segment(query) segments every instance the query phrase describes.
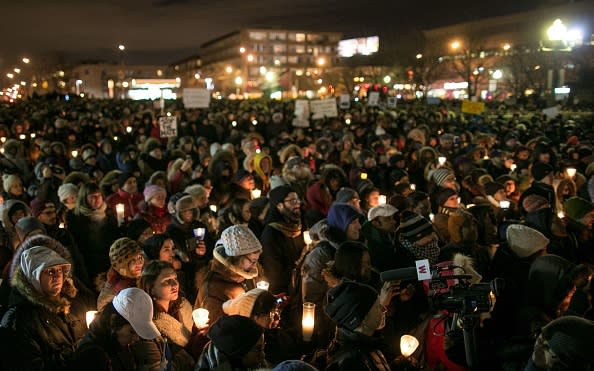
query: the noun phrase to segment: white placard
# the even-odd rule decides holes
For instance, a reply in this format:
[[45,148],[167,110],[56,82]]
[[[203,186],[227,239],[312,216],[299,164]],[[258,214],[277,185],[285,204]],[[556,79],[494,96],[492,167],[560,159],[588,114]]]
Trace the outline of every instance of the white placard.
[[428,259],[424,259],[422,260],[418,260],[415,262],[416,266],[417,274],[419,282],[420,281],[425,280],[429,280],[431,279],[431,275],[430,266]]
[[555,118],[559,114],[559,110],[558,106],[554,106],[552,107],[546,108],[542,110],[542,113],[548,116],[546,117],[549,119]]
[[397,106],[397,98],[395,97],[388,97],[387,100],[387,106],[390,108],[396,108]]
[[160,117],[159,120],[160,133],[160,137],[164,138],[167,137],[176,137],[177,135],[177,119],[174,115],[170,117]]
[[310,107],[313,114],[312,119],[320,119],[326,117],[337,117],[338,115],[337,107],[335,98],[329,98],[322,100],[314,100],[310,102]]
[[295,100],[295,106],[294,113],[295,117],[292,122],[293,127],[309,127],[309,121],[310,109],[308,100]]
[[183,93],[183,103],[186,108],[208,108],[210,103],[210,99],[211,97],[210,93],[207,89],[195,88],[184,88]]
[[342,94],[340,97],[340,102],[339,104],[341,109],[349,109],[351,104],[350,99],[350,95],[348,94]]
[[368,95],[368,99],[367,106],[378,106],[379,102],[379,92],[369,92]]

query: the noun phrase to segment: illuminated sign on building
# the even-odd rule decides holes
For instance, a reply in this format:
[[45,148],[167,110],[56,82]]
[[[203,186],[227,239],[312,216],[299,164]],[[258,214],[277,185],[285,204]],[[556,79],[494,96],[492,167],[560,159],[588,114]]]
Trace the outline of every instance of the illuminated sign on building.
[[372,37],[349,39],[339,41],[338,50],[339,56],[344,57],[351,57],[355,55],[370,55],[378,52],[379,48],[379,36],[372,36]]

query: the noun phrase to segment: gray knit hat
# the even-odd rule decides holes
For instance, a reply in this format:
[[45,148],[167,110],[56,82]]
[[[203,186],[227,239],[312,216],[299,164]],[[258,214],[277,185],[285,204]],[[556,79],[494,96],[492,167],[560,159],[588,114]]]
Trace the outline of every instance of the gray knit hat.
[[75,184],[69,183],[65,183],[67,184],[62,184],[58,189],[57,193],[60,201],[63,202],[70,196],[72,195],[76,197],[78,193],[78,189]]
[[222,244],[226,255],[229,256],[241,256],[262,251],[262,247],[260,242],[250,229],[244,226],[238,225],[234,225],[229,227],[222,232],[220,240],[218,244]]
[[511,250],[520,258],[525,258],[531,256],[537,252],[545,249],[549,243],[549,239],[545,237],[542,233],[532,228],[519,224],[511,224],[506,231],[506,239]]

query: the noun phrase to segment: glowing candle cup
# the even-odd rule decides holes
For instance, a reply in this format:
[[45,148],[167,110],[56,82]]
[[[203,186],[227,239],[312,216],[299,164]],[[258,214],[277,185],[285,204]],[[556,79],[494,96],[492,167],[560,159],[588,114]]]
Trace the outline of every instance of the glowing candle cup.
[[269,286],[269,282],[265,281],[260,281],[256,283],[256,287],[263,290],[268,290]]
[[499,202],[500,208],[503,209],[507,209],[509,208],[511,204],[510,201],[506,200],[503,200]]
[[313,242],[311,238],[310,233],[309,231],[304,231],[303,233],[303,237],[304,241],[306,244],[307,245],[311,244]]
[[558,218],[562,219],[566,216],[565,215],[563,211],[559,211],[557,214]]
[[406,358],[410,357],[411,355],[415,352],[419,345],[419,341],[413,336],[409,335],[403,335],[400,340],[400,348],[402,356]]
[[72,150],[74,151],[71,151],[72,158],[76,158],[78,155],[78,151],[76,150]]
[[254,189],[252,190],[251,191],[251,197],[252,199],[256,199],[260,197],[261,195],[261,190],[259,189]]
[[366,180],[368,176],[367,173],[363,172],[360,174],[360,179],[365,180]]
[[517,166],[516,164],[513,164],[510,166],[510,170],[513,172],[516,170]]
[[382,205],[386,204],[387,200],[387,197],[384,195],[380,195],[378,199],[378,204],[381,205]]
[[217,206],[215,205],[210,205],[209,208],[212,212],[216,213],[217,211]]
[[576,174],[577,170],[574,168],[568,168],[566,169],[567,175],[571,178],[573,178]]
[[443,166],[446,162],[447,161],[446,157],[441,156],[439,157],[438,158],[438,162],[440,166]]
[[410,189],[414,191],[416,191],[416,185],[414,184],[410,184]]
[[86,314],[86,320],[87,328],[89,328],[91,323],[92,323],[95,318],[97,311],[87,311]]
[[209,316],[209,311],[205,309],[201,308],[197,308],[199,309],[195,309],[192,313],[192,317],[197,328],[201,329],[208,326]]
[[303,341],[311,341],[313,333],[315,322],[314,317],[315,319],[315,304],[310,302],[304,302],[303,306],[302,327]]
[[121,204],[116,204],[116,211],[118,223],[118,225],[122,225],[122,224],[124,221],[125,205],[120,203]]

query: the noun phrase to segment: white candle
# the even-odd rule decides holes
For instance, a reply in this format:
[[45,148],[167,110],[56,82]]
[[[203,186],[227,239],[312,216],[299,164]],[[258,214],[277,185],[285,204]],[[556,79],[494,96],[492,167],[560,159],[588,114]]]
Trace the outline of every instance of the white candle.
[[406,358],[410,357],[416,350],[417,349],[419,345],[419,341],[413,336],[409,335],[403,335],[401,338],[400,342],[400,346],[401,354]]
[[261,195],[261,190],[259,189],[254,189],[252,190],[251,191],[251,197],[252,199],[256,199],[260,197]]
[[499,202],[500,208],[504,209],[508,209],[509,208],[511,203],[509,203],[511,202],[507,200],[503,200]]
[[565,215],[563,211],[559,211],[557,214],[558,218],[562,219],[566,216]]
[[574,168],[568,168],[566,169],[567,175],[571,178],[573,178],[576,174],[577,170]]
[[360,179],[365,180],[366,180],[368,175],[366,174],[368,173],[362,172],[360,175]]
[[438,162],[440,166],[443,166],[446,162],[447,161],[446,157],[441,156],[439,157],[438,158]]
[[489,160],[489,156],[487,155],[486,155],[482,158],[485,160]]
[[86,320],[87,328],[89,328],[91,323],[92,323],[95,318],[97,311],[87,311],[86,314]]
[[199,329],[206,327],[208,323],[209,319],[209,311],[203,308],[198,308],[193,311],[192,314],[193,319],[196,326]]
[[59,228],[64,229],[65,227],[65,225],[62,221],[59,225]]
[[217,211],[217,206],[215,205],[210,205],[209,208],[212,212],[216,213]]
[[124,221],[125,208],[124,204],[118,203],[120,204],[116,204],[116,211],[118,223],[118,225],[121,225]]
[[74,151],[71,151],[72,158],[76,158],[78,155],[78,151],[76,150],[72,150]]
[[510,168],[512,172],[516,170],[517,166],[516,164],[511,164]]
[[36,133],[31,133],[30,136],[32,138],[36,138]]
[[386,204],[387,200],[387,197],[384,195],[380,195],[378,199],[378,204],[381,205],[382,205]]
[[303,237],[304,241],[306,244],[307,245],[311,244],[313,242],[311,238],[310,233],[309,231],[304,231],[303,233]]
[[311,341],[313,333],[315,322],[315,304],[310,302],[304,302],[303,306],[302,327],[303,341]]
[[0,137],[0,141],[3,143],[6,142],[7,138],[5,137]]
[[256,287],[263,290],[268,290],[269,286],[269,282],[265,281],[260,281],[256,283]]
[[25,134],[21,134],[20,133],[19,138],[22,140],[26,139],[26,135]]
[[410,184],[410,189],[414,191],[416,190],[416,185],[414,184]]
[[432,213],[430,213],[429,216],[430,221],[433,222],[434,218],[434,214]]
[[132,131],[132,127],[131,126],[127,126],[126,128],[126,132],[129,133],[133,132]]

